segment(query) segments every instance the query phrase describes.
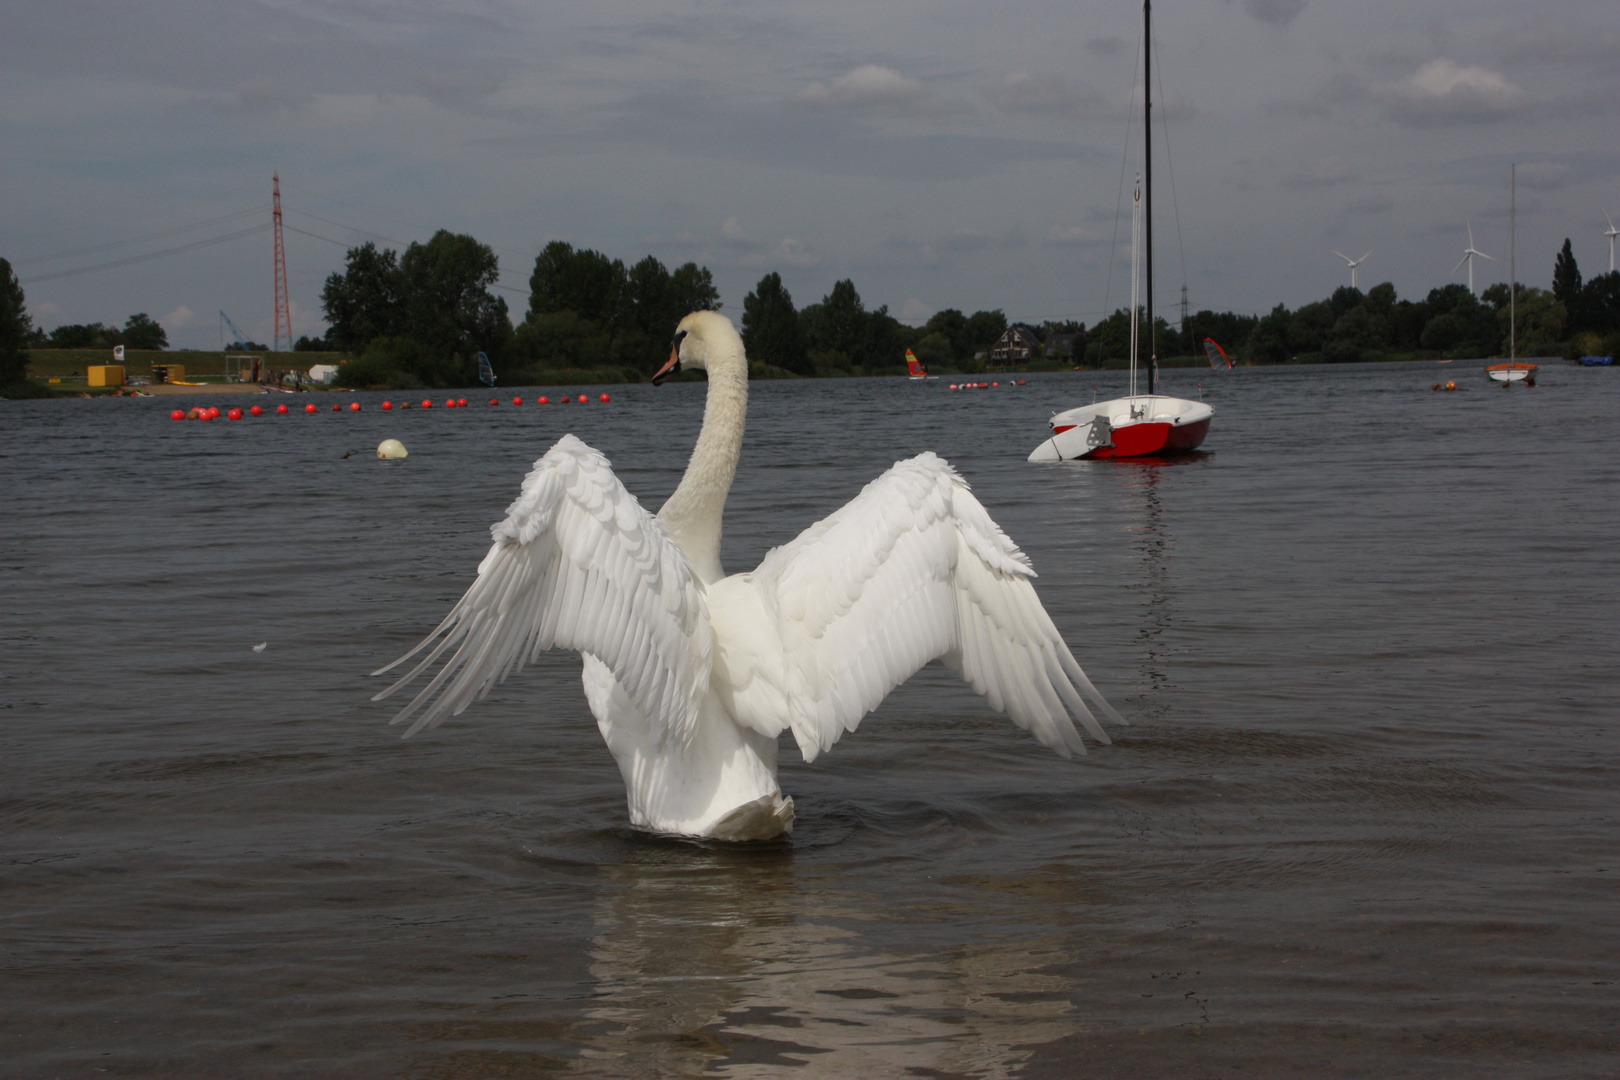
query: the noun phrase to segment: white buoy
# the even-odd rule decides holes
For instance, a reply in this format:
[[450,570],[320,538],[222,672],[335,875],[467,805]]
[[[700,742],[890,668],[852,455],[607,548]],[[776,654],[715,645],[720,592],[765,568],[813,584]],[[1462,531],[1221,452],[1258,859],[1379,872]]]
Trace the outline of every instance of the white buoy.
[[402,443],[395,439],[387,439],[379,444],[376,451],[378,459],[398,459],[408,457],[408,452]]

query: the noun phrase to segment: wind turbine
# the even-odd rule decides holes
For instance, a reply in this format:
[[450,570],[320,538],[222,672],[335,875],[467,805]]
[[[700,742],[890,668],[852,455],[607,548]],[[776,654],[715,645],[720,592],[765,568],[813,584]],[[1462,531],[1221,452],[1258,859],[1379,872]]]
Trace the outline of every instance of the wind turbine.
[[1475,256],[1482,257],[1492,261],[1498,261],[1493,257],[1475,249],[1471,229],[1471,222],[1465,221],[1468,231],[1469,243],[1462,257],[1453,269],[1453,273],[1466,262],[1468,266],[1468,286],[1470,293],[1474,293],[1473,260]]
[[1370,251],[1359,259],[1352,259],[1340,252],[1334,250],[1334,254],[1345,260],[1350,271],[1351,277],[1351,289],[1357,289],[1357,267],[1369,257],[1371,253]]
[[1613,222],[1609,217],[1606,210],[1600,206],[1600,210],[1602,210],[1609,227],[1604,234],[1608,239],[1610,247],[1609,260],[1609,273],[1614,273],[1616,268],[1615,251],[1615,243],[1617,235],[1620,235],[1620,230],[1617,230]]

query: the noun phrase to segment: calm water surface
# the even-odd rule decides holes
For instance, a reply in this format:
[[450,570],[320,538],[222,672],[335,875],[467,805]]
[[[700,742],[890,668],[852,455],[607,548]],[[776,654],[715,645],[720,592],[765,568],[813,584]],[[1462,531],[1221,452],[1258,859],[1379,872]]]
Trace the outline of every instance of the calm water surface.
[[[700,419],[702,385],[614,387],[614,403],[384,414],[365,393],[366,412],[173,424],[170,399],[0,403],[6,510],[0,532],[0,1075],[269,1076],[1595,1077],[1620,1075],[1620,683],[1614,662],[1620,593],[1620,373],[1548,366],[1538,389],[1503,392],[1464,363],[1170,373],[1168,390],[1217,405],[1206,454],[1176,463],[1025,463],[1050,411],[1120,392],[1122,375],[1063,374],[976,394],[890,380],[755,384],[745,457],[727,514],[727,566],[746,569],[899,458],[932,448],[952,461],[1039,570],[1038,591],[1090,675],[1133,724],[1075,762],[1049,754],[938,667],[927,668],[813,767],[786,746],[781,780],[800,813],[790,842],[734,848],[652,839],[627,829],[622,784],[584,704],[577,657],[557,652],[455,721],[403,743],[365,674],[415,644],[463,590],[529,464],[566,430],[607,452],[629,488],[654,509],[675,485]],[[370,453],[384,436],[405,441],[410,459],[380,463]],[[1464,389],[1431,393],[1437,372]]]

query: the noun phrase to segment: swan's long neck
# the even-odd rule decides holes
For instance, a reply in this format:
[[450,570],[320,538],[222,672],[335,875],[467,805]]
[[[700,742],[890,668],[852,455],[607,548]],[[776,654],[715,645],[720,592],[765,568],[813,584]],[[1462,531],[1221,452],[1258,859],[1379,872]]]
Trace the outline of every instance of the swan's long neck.
[[667,532],[692,561],[699,578],[708,585],[724,577],[720,562],[721,525],[725,502],[734,478],[745,428],[747,405],[747,364],[739,339],[734,347],[708,359],[708,389],[703,424],[682,482],[657,514]]

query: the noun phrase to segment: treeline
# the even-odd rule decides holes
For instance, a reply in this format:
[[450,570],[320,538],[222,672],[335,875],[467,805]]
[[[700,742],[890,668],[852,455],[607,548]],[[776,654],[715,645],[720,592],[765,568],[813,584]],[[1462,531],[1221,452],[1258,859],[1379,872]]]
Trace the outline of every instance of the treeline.
[[[398,387],[467,385],[476,379],[476,353],[485,352],[503,383],[544,381],[561,373],[590,371],[636,380],[651,374],[665,361],[675,325],[688,312],[721,308],[711,271],[691,261],[671,270],[651,254],[632,264],[561,241],[550,242],[537,256],[529,280],[529,301],[521,323],[512,327],[505,300],[490,294],[499,273],[495,254],[471,237],[441,231],[425,244],[412,244],[401,254],[369,243],[348,251],[344,272],[329,276],[321,298],[330,327],[323,339],[298,344],[347,352],[357,358],[342,365],[338,380],[346,385]],[[820,301],[799,310],[777,273],[767,274],[745,300],[741,331],[759,373],[828,374],[896,373],[904,370],[905,349],[912,348],[925,363],[966,367],[1007,329],[1003,313],[942,311],[921,328],[904,326],[883,307],[868,311],[852,280],[838,281]]]
[[[1157,319],[1159,356],[1199,355],[1204,337],[1212,337],[1246,361],[1261,364],[1296,362],[1349,362],[1417,354],[1457,358],[1501,356],[1508,351],[1512,313],[1507,283],[1492,284],[1477,298],[1461,283],[1431,290],[1423,300],[1400,300],[1393,285],[1385,282],[1365,292],[1342,286],[1326,299],[1291,310],[1280,304],[1260,317],[1202,311],[1190,317],[1180,333]],[[1568,239],[1555,260],[1551,290],[1518,284],[1516,300],[1516,353],[1521,356],[1611,355],[1620,350],[1620,272],[1610,272],[1583,281]],[[1094,330],[1086,354],[1089,363],[1123,355],[1128,349],[1129,315],[1121,309]]]
[[136,313],[127,319],[122,329],[97,322],[86,324],[67,324],[59,326],[47,333],[43,329],[31,327],[25,342],[28,348],[53,349],[109,349],[121,345],[131,350],[163,350],[169,345],[164,328],[146,313]]
[[852,280],[839,280],[820,301],[797,310],[778,273],[766,274],[745,299],[741,330],[750,361],[799,375],[893,374],[905,371],[904,354],[909,347],[926,364],[939,370],[969,367],[1008,327],[1002,311],[980,311],[968,316],[952,308],[937,313],[921,328],[908,327],[889,315],[886,305],[868,312]]

